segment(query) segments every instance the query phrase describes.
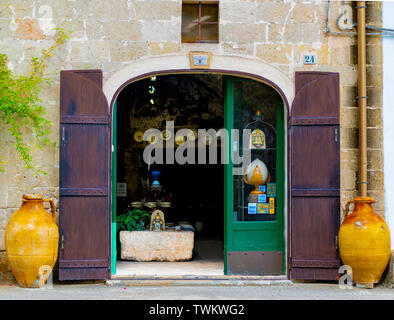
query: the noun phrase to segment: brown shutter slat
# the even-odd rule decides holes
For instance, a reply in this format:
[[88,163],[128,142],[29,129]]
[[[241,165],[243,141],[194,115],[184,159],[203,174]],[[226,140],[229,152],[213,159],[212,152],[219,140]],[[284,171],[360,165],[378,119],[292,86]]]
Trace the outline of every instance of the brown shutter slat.
[[336,245],[336,237],[338,232],[340,217],[340,151],[339,128],[339,73],[311,72],[297,72],[295,78],[296,95],[291,109],[290,128],[290,159],[291,163],[290,192],[290,232],[291,236],[290,247],[290,275],[292,279],[330,280],[336,279],[340,262]]
[[110,275],[110,185],[109,170],[110,166],[109,151],[110,140],[109,113],[107,101],[102,91],[102,72],[98,70],[78,70],[76,71],[62,71],[60,78],[60,154],[59,227],[61,235],[59,253],[59,280],[70,280],[107,279]]

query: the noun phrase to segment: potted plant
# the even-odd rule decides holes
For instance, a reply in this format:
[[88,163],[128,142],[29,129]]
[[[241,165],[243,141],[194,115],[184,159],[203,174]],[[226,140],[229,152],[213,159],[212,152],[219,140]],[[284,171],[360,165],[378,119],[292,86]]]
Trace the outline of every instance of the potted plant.
[[116,220],[117,226],[117,232],[122,231],[138,231],[145,230],[145,224],[150,221],[151,214],[147,211],[135,208],[131,210],[129,210],[124,214],[117,216]]
[[117,238],[117,244],[120,248],[120,259],[124,254],[124,250],[126,250],[125,245],[122,244],[121,237],[125,237],[125,233],[127,234],[133,231],[141,231],[146,230],[145,224],[150,221],[151,214],[147,211],[136,208],[131,209],[127,209],[125,213],[121,215],[117,216],[116,221],[117,233],[118,237]]

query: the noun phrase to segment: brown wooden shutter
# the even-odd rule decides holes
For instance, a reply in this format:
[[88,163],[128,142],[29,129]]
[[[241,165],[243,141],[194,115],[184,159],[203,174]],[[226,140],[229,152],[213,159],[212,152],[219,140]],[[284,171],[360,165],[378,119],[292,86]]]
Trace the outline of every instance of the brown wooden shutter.
[[110,119],[107,101],[102,91],[102,72],[98,70],[86,70],[76,71],[61,71],[60,80],[60,157],[59,224],[60,231],[59,266],[59,280],[106,279],[110,276],[110,169],[109,155],[110,137]]
[[290,184],[291,188],[290,205],[290,275],[292,279],[334,280],[337,276],[340,263],[336,242],[340,220],[340,150],[339,127],[339,73],[311,72],[297,72],[295,76],[296,95],[291,109],[290,128],[290,161],[291,171]]

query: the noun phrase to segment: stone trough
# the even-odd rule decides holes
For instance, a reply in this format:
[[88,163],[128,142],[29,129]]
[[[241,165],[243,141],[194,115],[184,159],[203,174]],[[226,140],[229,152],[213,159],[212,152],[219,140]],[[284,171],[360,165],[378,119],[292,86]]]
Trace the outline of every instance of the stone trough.
[[125,260],[144,261],[184,261],[191,260],[194,246],[194,232],[190,231],[120,231],[121,255],[121,259]]

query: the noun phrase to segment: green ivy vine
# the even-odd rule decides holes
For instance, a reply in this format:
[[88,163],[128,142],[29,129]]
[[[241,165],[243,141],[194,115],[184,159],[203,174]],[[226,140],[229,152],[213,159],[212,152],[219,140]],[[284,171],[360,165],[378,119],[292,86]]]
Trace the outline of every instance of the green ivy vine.
[[[47,49],[41,49],[41,56],[32,58],[31,66],[33,70],[27,75],[18,75],[13,73],[8,67],[7,54],[0,54],[0,118],[3,122],[15,140],[15,147],[25,167],[32,170],[34,174],[42,173],[47,174],[43,171],[35,168],[32,155],[32,151],[36,146],[39,150],[44,145],[52,144],[48,137],[52,123],[46,119],[46,113],[41,99],[39,98],[40,86],[43,82],[50,84],[50,80],[45,73],[48,59],[69,39],[69,35],[64,29],[56,28],[56,32],[54,37],[55,43]],[[33,131],[34,142],[29,144],[25,142],[23,135],[23,129],[28,127]],[[0,161],[0,171],[5,171],[5,161]]]

